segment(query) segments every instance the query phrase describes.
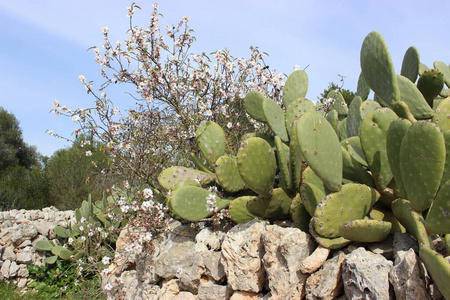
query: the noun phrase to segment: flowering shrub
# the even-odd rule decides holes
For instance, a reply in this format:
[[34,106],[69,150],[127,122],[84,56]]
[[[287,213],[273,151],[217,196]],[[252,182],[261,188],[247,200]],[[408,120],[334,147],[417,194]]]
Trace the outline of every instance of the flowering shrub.
[[[144,29],[133,25],[133,15],[139,7],[134,4],[127,9],[130,20],[129,37],[123,42],[113,43],[109,38],[109,31],[106,26],[102,30],[104,39],[103,50],[93,46],[96,61],[101,67],[101,74],[106,80],[95,92],[93,82],[88,82],[84,76],[80,75],[79,80],[95,99],[95,106],[91,108],[72,110],[55,101],[54,113],[71,117],[73,121],[80,124],[80,129],[76,130],[75,135],[82,131],[92,135],[106,146],[105,149],[114,160],[113,167],[116,172],[131,180],[136,179],[156,189],[157,185],[156,175],[163,169],[173,164],[189,165],[188,153],[198,153],[197,146],[192,141],[195,129],[202,120],[214,121],[225,128],[229,148],[232,153],[237,149],[239,139],[243,133],[263,129],[261,124],[248,117],[244,109],[242,100],[248,91],[255,90],[279,102],[285,75],[271,71],[264,61],[266,54],[251,46],[250,59],[234,58],[228,50],[219,50],[211,54],[191,54],[190,49],[195,38],[188,24],[189,17],[184,18],[175,26],[165,26],[164,31],[159,24],[161,16],[158,12],[158,4],[154,4],[149,26]],[[106,93],[110,84],[129,83],[135,87],[136,108],[121,112]]]

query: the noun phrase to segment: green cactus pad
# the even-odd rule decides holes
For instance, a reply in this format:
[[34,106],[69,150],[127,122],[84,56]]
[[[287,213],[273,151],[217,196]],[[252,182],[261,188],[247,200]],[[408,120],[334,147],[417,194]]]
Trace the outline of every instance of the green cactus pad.
[[358,79],[356,95],[360,97],[363,101],[367,99],[370,92],[370,87],[367,83],[364,77],[364,74],[361,72]]
[[260,196],[250,200],[247,203],[247,208],[249,212],[259,217],[266,219],[283,219],[289,216],[289,212],[290,206],[293,198],[289,196],[285,189],[279,188],[275,188],[270,197],[262,197]]
[[450,131],[448,130],[444,132],[445,145],[446,149],[446,154],[444,170],[441,181],[440,186],[441,186],[450,179]]
[[255,198],[257,198],[253,196],[243,196],[235,199],[230,202],[229,209],[229,213],[232,220],[237,223],[246,223],[256,218],[256,216],[250,213],[247,208],[247,202]]
[[321,236],[329,238],[335,238],[340,236],[339,231],[339,226],[343,223],[364,218],[375,202],[379,199],[380,195],[376,190],[361,184],[350,183],[350,184],[343,185],[340,191],[326,196],[316,208],[313,219],[314,227],[315,231]]
[[304,98],[307,92],[308,88],[308,77],[305,71],[301,70],[297,70],[290,74],[283,88],[283,102],[286,109],[291,103],[299,98]]
[[51,249],[55,246],[51,241],[47,241],[41,240],[36,242],[35,247],[37,250],[44,251],[51,251]]
[[208,173],[212,173],[210,169],[196,156],[194,155],[196,154],[192,153],[193,152],[189,153],[189,157],[190,159],[199,170]]
[[[411,82],[408,78],[398,75],[396,77],[398,84],[400,92],[400,100],[406,103],[409,109],[413,116],[417,119],[430,119],[433,115],[433,111],[427,101],[422,95],[421,91],[417,88],[415,84]],[[424,74],[420,77],[423,78]]]
[[228,192],[232,193],[237,192],[245,188],[245,184],[240,176],[239,171],[237,165],[236,159],[228,156],[222,156],[216,161],[215,166],[215,173],[217,177],[217,180],[221,187]]
[[172,194],[171,199],[171,206],[174,212],[179,216],[184,219],[188,221],[198,221],[205,218],[211,216],[213,212],[207,210],[207,198],[211,195],[215,195],[215,204],[218,211],[228,206],[230,202],[229,200],[222,199],[218,196],[200,187],[189,186],[187,187],[182,187],[177,190]]
[[360,108],[361,120],[363,120],[367,114],[368,114],[372,111],[378,108],[381,108],[380,104],[377,102],[373,100],[366,100],[362,102]]
[[424,71],[430,68],[424,64],[420,62],[419,65],[419,76],[421,73],[422,75]]
[[362,102],[362,98],[358,96],[354,98],[349,106],[349,110],[347,118],[347,136],[350,137],[355,136],[359,136],[360,126],[361,121],[362,121],[360,109]]
[[369,186],[374,188],[375,186],[374,179],[360,163],[353,158],[345,148],[341,146],[343,162],[343,178],[350,180],[354,182],[361,183]]
[[390,167],[396,183],[395,191],[398,196],[406,198],[407,196],[406,191],[403,185],[403,181],[401,176],[400,165],[400,151],[402,142],[405,135],[411,124],[408,120],[402,119],[398,119],[391,122],[387,135],[386,142],[387,155]]
[[341,141],[341,144],[349,153],[356,161],[365,167],[368,167],[367,161],[366,161],[363,150],[362,149],[359,136],[353,136]]
[[419,248],[419,256],[421,260],[425,265],[427,270],[430,274],[433,280],[436,284],[439,290],[445,299],[450,299],[450,284],[449,286],[450,278],[450,263],[441,255],[435,251],[431,249],[427,248]]
[[392,107],[392,108],[397,115],[401,118],[405,119],[413,123],[417,121],[413,114],[411,112],[408,106],[405,102],[401,101],[397,101],[399,102],[394,103]]
[[264,197],[269,197],[273,189],[277,168],[275,155],[271,146],[264,140],[260,138],[253,137],[248,139],[242,143],[237,155],[237,162],[240,175],[247,186],[255,192]]
[[390,105],[399,100],[400,96],[400,93],[395,75],[395,72],[391,57],[386,44],[381,35],[377,32],[370,32],[363,41],[360,57],[361,67],[365,79],[371,89]]
[[59,256],[53,255],[55,256],[46,257],[44,258],[44,262],[47,264],[53,264],[57,261],[58,257]]
[[443,73],[444,77],[444,81],[448,88],[449,87],[450,89],[450,67],[448,66],[443,62],[435,61],[433,64],[434,68],[437,69],[438,69]]
[[413,83],[415,83],[419,73],[419,69],[420,59],[419,53],[416,47],[412,46],[407,49],[403,59],[401,71],[401,75],[407,78]]
[[450,180],[441,186],[438,193],[433,201],[426,217],[425,222],[426,227],[430,233],[439,234],[450,234]]
[[286,111],[286,128],[290,137],[292,134],[291,130],[293,122],[299,118],[302,115],[307,112],[311,112],[316,111],[316,108],[312,101],[309,100],[304,98],[294,100],[287,108]]
[[338,113],[334,108],[327,113],[325,117],[326,119],[330,124],[336,132],[337,134],[337,128],[339,119],[338,114]]
[[283,110],[275,101],[270,99],[266,99],[263,103],[263,112],[267,123],[272,131],[277,135],[285,142],[289,142],[289,137],[286,128],[285,123],[286,123],[285,119],[285,115]]
[[339,249],[345,247],[351,243],[351,241],[342,237],[332,238],[327,238],[320,235],[315,231],[313,224],[313,220],[312,218],[309,224],[309,232],[320,246],[330,249]]
[[312,216],[313,216],[316,208],[319,203],[323,200],[326,194],[319,188],[313,184],[308,182],[303,181],[300,187],[300,193],[301,201],[303,205],[311,217]]
[[428,69],[423,72],[420,77],[417,83],[417,87],[423,95],[427,102],[432,107],[434,99],[439,95],[442,90],[444,86],[444,74],[438,69]]
[[297,129],[296,131],[295,129],[299,120],[295,120],[292,125],[293,130],[292,131],[290,145],[290,168],[292,180],[291,179],[291,184],[294,189],[298,188],[300,184],[301,180],[302,169],[303,163],[303,158],[301,150],[298,141]]
[[378,220],[355,220],[353,221],[347,222],[340,225],[339,228],[340,235],[345,238],[355,242],[363,242],[365,243],[378,242],[383,240],[391,233],[392,223]]
[[60,226],[55,226],[54,229],[53,229],[56,234],[57,235],[62,238],[68,238],[70,235],[69,229],[68,231],[67,229]]
[[336,130],[339,140],[340,141],[345,140],[347,137],[347,118],[343,118],[345,119],[338,121],[337,130]]
[[273,136],[270,135],[265,133],[257,132],[250,132],[252,133],[247,133],[241,136],[240,143],[244,142],[246,140],[252,137],[257,137],[263,139],[267,142],[268,142],[271,147],[274,148],[275,146],[275,144]]
[[184,167],[177,167],[170,167],[162,171],[158,177],[159,184],[165,189],[173,191],[185,185],[191,185],[195,182],[197,182],[198,186],[208,184],[212,182],[216,179],[216,174],[208,173]]
[[444,136],[442,132],[436,124],[425,121],[422,121],[412,124],[406,133],[401,144],[400,155],[400,167],[402,182],[412,206],[416,210],[421,212],[427,209],[430,205],[439,187],[444,169],[446,152]]
[[218,158],[225,154],[226,140],[224,132],[221,127],[217,124],[211,121],[202,121],[196,131],[196,139],[199,147],[208,164],[212,167]]
[[293,185],[292,184],[292,178],[290,170],[290,158],[289,147],[280,140],[282,139],[278,136],[275,136],[276,154],[277,154],[278,162],[279,167],[281,172],[281,176],[282,186],[290,189],[294,189]]
[[306,209],[301,200],[300,194],[296,194],[294,198],[291,203],[289,212],[294,223],[295,227],[305,232],[308,232],[309,224],[311,217],[311,216]]
[[258,121],[265,122],[267,122],[266,121],[263,110],[263,103],[265,102],[266,98],[264,95],[259,92],[253,91],[252,91],[248,93],[244,99],[244,107],[247,113],[253,118]]
[[312,112],[307,112],[298,121],[296,126],[298,141],[303,156],[308,164],[321,179],[330,190],[335,191],[341,190],[342,182],[342,155],[341,148],[338,137],[330,124],[323,117],[316,113]]
[[391,208],[394,215],[399,221],[406,229],[410,233],[415,236],[418,241],[420,247],[424,247],[431,248],[431,240],[425,227],[425,222],[423,218],[422,214],[416,211],[411,207],[411,203],[407,200],[399,198],[392,202]]
[[432,121],[436,124],[445,132],[450,130],[450,97],[441,101],[440,103],[437,107],[435,111],[435,113],[432,119]]
[[380,207],[375,207],[370,211],[369,216],[371,219],[389,222],[392,224],[391,233],[392,234],[396,232],[406,233],[406,229],[405,228],[397,219],[394,215],[391,210]]
[[389,108],[377,108],[366,116],[361,123],[360,134],[361,145],[370,170],[377,186],[381,190],[387,187],[387,186],[393,177],[388,160],[386,146],[386,139],[388,130],[391,122],[398,118],[396,114]]

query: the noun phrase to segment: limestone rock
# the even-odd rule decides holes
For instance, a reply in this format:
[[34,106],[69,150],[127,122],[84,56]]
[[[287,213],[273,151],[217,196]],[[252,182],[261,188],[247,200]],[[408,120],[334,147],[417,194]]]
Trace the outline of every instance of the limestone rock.
[[230,290],[228,286],[224,285],[210,284],[201,284],[198,289],[197,300],[201,300],[220,299],[229,299],[231,295],[232,291]]
[[427,294],[425,280],[421,271],[420,262],[413,249],[409,249],[408,251],[399,251],[395,260],[395,264],[389,275],[389,279],[395,291],[396,299],[427,299]]
[[301,299],[304,295],[304,285],[308,276],[300,271],[301,262],[310,255],[314,248],[314,244],[310,235],[297,228],[283,228],[276,225],[268,225],[263,235],[263,239],[265,252],[263,259],[264,267],[266,271],[268,282],[268,286],[272,294],[273,299]]
[[390,299],[389,288],[389,273],[392,267],[393,263],[387,260],[381,255],[370,253],[361,247],[346,255],[342,269],[342,277],[344,285],[345,294],[349,300],[364,299]]
[[227,234],[222,244],[222,263],[227,277],[228,283],[233,290],[238,290],[258,293],[263,288],[265,280],[265,271],[261,260],[264,255],[264,246],[262,240],[262,236],[265,231],[266,223],[254,220],[247,223],[238,225],[232,228]]
[[23,264],[20,264],[19,267],[17,274],[17,277],[26,278],[29,276],[29,272],[27,268],[27,265]]
[[345,258],[345,254],[341,251],[338,255],[330,259],[325,262],[320,270],[314,273],[309,276],[306,282],[306,300],[314,300],[319,299],[328,300],[337,299],[335,298],[343,293],[343,284],[341,276],[342,274],[341,269]]
[[260,299],[260,298],[259,294],[250,292],[239,291],[235,291],[231,297],[230,300],[256,300]]
[[305,274],[309,274],[314,272],[318,270],[325,262],[327,259],[330,252],[330,249],[325,248],[319,245],[314,251],[311,255],[306,258],[301,262],[300,267],[301,272]]
[[1,268],[0,271],[1,272],[3,277],[5,278],[9,278],[10,277],[10,273],[9,272],[11,264],[11,260],[5,260],[3,263]]
[[5,248],[2,256],[2,260],[7,261],[5,260],[9,260],[13,261],[16,260],[16,253],[14,251],[14,245],[13,247],[12,245]]
[[221,249],[221,245],[225,237],[225,233],[221,231],[213,231],[211,228],[207,227],[203,229],[196,235],[195,239],[196,243],[195,245],[195,249],[197,252],[202,251],[220,251]]
[[397,232],[395,233],[394,234],[393,243],[393,247],[394,257],[396,257],[396,253],[399,251],[407,251],[412,248],[417,254],[419,252],[419,248],[418,243],[410,234],[406,233],[401,233]]
[[15,245],[19,245],[26,240],[30,240],[37,236],[38,235],[38,231],[37,230],[34,226],[27,224],[21,224],[17,226],[17,228],[12,232],[11,236],[11,240]]
[[221,260],[221,252],[215,251],[202,251],[197,253],[197,262],[198,266],[197,267],[201,276],[209,278],[218,283],[223,282],[226,276]]
[[17,263],[24,264],[31,264],[33,259],[33,255],[31,252],[25,251],[19,251],[17,254],[16,259]]

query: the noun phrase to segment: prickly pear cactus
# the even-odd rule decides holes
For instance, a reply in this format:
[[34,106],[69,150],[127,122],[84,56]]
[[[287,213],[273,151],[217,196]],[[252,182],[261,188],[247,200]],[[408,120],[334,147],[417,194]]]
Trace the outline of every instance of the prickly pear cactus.
[[418,88],[423,95],[426,100],[431,107],[433,106],[433,101],[439,94],[442,90],[444,86],[444,74],[438,69],[428,69],[423,72],[420,77],[417,83]]
[[446,234],[450,233],[450,180],[441,186],[438,193],[432,203],[425,220],[425,224],[427,229],[430,233],[439,234]]
[[237,223],[246,223],[258,217],[249,212],[247,208],[247,203],[252,200],[256,198],[255,196],[243,196],[241,197],[236,198],[230,202],[229,209],[229,213],[232,220]]
[[368,243],[373,242],[378,242],[384,240],[391,233],[392,223],[378,220],[363,220],[355,220],[341,224],[339,228],[340,235],[345,238],[355,242],[364,242]]
[[413,83],[415,83],[419,73],[419,69],[420,59],[419,53],[416,47],[412,46],[407,49],[403,59],[401,71],[401,75],[407,78]]
[[215,166],[215,173],[217,177],[217,180],[221,187],[228,192],[233,193],[237,192],[245,188],[245,184],[240,175],[237,165],[236,159],[232,157],[226,156],[222,156],[216,161]]
[[285,142],[289,142],[289,137],[286,128],[285,123],[285,115],[282,109],[275,101],[270,99],[266,99],[263,103],[263,112],[267,123],[272,131],[277,135]]
[[363,72],[361,72],[358,79],[356,95],[360,97],[363,101],[367,99],[369,95],[370,91],[370,87],[365,80]]
[[450,278],[450,263],[441,255],[432,249],[423,247],[419,251],[419,255],[421,260],[425,265],[432,278],[435,282],[438,287],[439,291],[441,292],[445,299],[450,299],[450,284],[449,286]]
[[413,116],[417,119],[430,119],[433,115],[433,111],[430,106],[428,100],[426,100],[419,89],[417,88],[415,84],[411,82],[408,78],[398,75],[396,77],[398,83],[400,94],[400,100],[406,103],[409,109]]
[[175,190],[182,186],[189,185],[195,185],[199,186],[208,184],[214,181],[216,178],[215,174],[203,172],[198,170],[182,167],[174,166],[176,167],[170,167],[162,171],[158,177],[158,181],[163,188],[167,190]]
[[244,99],[244,107],[247,113],[253,118],[258,121],[265,122],[267,122],[266,121],[263,110],[263,103],[265,102],[266,98],[264,95],[259,92],[253,91],[252,91],[248,93]]
[[402,142],[400,152],[400,169],[403,185],[413,208],[420,212],[428,209],[439,187],[444,170],[446,153],[444,136],[439,127],[433,123],[425,121],[421,121],[415,123],[410,126],[405,135]]
[[290,75],[287,80],[283,89],[283,102],[286,109],[294,101],[300,98],[304,98],[307,92],[308,88],[308,77],[305,71],[301,70],[297,70]]
[[298,119],[302,115],[307,112],[315,112],[316,108],[312,101],[303,98],[299,98],[291,102],[291,104],[287,107],[286,112],[286,128],[288,132],[289,136],[292,136],[291,129],[293,122]]
[[237,163],[239,172],[246,185],[255,192],[264,197],[269,197],[273,189],[277,168],[275,154],[271,146],[264,140],[260,138],[252,137],[242,143],[237,156]]
[[308,164],[327,186],[331,191],[339,191],[342,185],[342,155],[340,143],[335,131],[325,118],[316,113],[308,112],[303,115],[298,121],[296,128],[297,132],[298,142],[303,156]]
[[217,124],[211,121],[203,121],[199,126],[196,131],[196,139],[199,147],[203,155],[210,166],[213,167],[217,159],[225,154],[226,141],[224,132],[221,127]]

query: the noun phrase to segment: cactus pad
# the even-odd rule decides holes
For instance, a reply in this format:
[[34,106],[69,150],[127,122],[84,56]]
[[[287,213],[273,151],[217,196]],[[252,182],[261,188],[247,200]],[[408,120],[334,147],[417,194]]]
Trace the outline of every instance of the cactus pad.
[[[417,119],[430,119],[433,115],[433,111],[427,101],[419,90],[414,83],[411,82],[408,78],[398,75],[396,77],[398,84],[400,92],[400,100],[406,103],[409,109],[413,116]],[[421,78],[424,76],[423,74]]]
[[304,98],[307,92],[308,88],[308,77],[305,71],[301,70],[297,70],[290,74],[284,86],[283,91],[283,102],[286,109],[291,103],[299,98]]
[[449,234],[450,232],[450,180],[441,186],[438,193],[433,201],[426,217],[425,222],[426,227],[430,233],[439,234]]
[[158,181],[163,188],[167,190],[175,190],[185,185],[194,185],[196,182],[198,186],[208,184],[214,181],[216,178],[215,174],[203,172],[197,170],[184,167],[177,167],[170,167],[162,171],[158,177]]
[[391,222],[387,222],[378,220],[367,220],[356,220],[344,223],[339,226],[339,231],[341,236],[352,241],[357,242],[363,242],[367,243],[374,242],[378,242],[384,240],[390,233],[392,226]]
[[218,211],[228,206],[231,201],[222,199],[218,196],[200,187],[189,186],[187,187],[182,187],[177,190],[172,194],[171,201],[171,206],[173,210],[177,215],[186,220],[191,221],[198,221],[205,218],[211,216],[214,212],[207,210],[207,197],[210,197],[210,195],[214,195],[215,201],[215,205]]
[[307,112],[311,112],[316,111],[316,108],[312,101],[309,100],[304,98],[301,98],[291,102],[291,104],[287,107],[286,112],[286,128],[288,132],[289,136],[291,136],[292,135],[291,130],[293,122],[299,118],[302,115]]
[[240,176],[239,171],[237,167],[237,163],[235,158],[227,156],[222,156],[216,161],[215,168],[215,173],[217,177],[217,180],[221,187],[228,192],[232,193],[237,192],[245,188],[245,184]]
[[239,172],[246,185],[255,192],[264,197],[269,197],[273,189],[277,168],[275,155],[271,146],[264,140],[260,138],[253,137],[248,139],[242,143],[237,156],[237,163]]
[[263,103],[263,112],[267,123],[272,131],[281,138],[284,142],[288,142],[289,139],[285,124],[285,115],[283,110],[275,101],[270,99],[266,99]]
[[375,187],[374,179],[359,162],[355,160],[343,146],[341,146],[343,162],[343,178],[370,186],[371,187]]
[[301,199],[300,194],[296,194],[294,198],[291,203],[289,212],[293,221],[295,226],[305,232],[308,232],[309,224],[311,217],[311,216],[306,209],[301,201]]
[[354,98],[349,106],[349,110],[347,118],[347,136],[350,137],[355,136],[359,136],[360,124],[362,120],[361,115],[360,109],[362,102],[362,98],[358,96]]
[[361,72],[358,79],[356,95],[360,97],[363,101],[367,99],[370,92],[370,87],[367,83],[364,77],[364,74]]
[[375,202],[379,199],[380,195],[376,190],[364,185],[351,183],[343,186],[340,192],[327,195],[317,207],[314,214],[313,221],[315,231],[321,236],[329,238],[335,238],[340,236],[339,231],[339,227],[342,223],[364,218]]
[[310,233],[319,245],[325,248],[332,249],[339,249],[344,247],[350,244],[352,242],[351,241],[342,237],[333,238],[329,238],[323,237],[316,232],[313,225],[313,220],[312,218],[309,224],[309,231]]
[[439,187],[444,169],[445,163],[445,142],[443,134],[437,125],[433,123],[425,121],[421,121],[415,123],[410,126],[405,135],[402,142],[400,152],[400,167],[402,182],[412,206],[416,210],[421,212],[427,209],[430,205]]
[[230,202],[229,209],[229,213],[232,220],[237,223],[246,223],[256,218],[256,216],[250,213],[247,208],[247,202],[255,198],[257,198],[253,196],[244,196],[236,198]]
[[417,83],[417,87],[423,95],[427,102],[432,107],[434,99],[439,95],[442,90],[444,86],[444,74],[438,69],[428,69],[423,72],[420,77]]
[[277,159],[278,157],[278,163],[281,173],[281,178],[282,186],[290,189],[294,189],[293,185],[292,184],[292,178],[290,170],[290,158],[289,147],[280,140],[282,139],[278,136],[275,136],[274,140],[275,140]]
[[306,182],[303,182],[300,187],[300,194],[302,203],[305,208],[311,217],[312,216],[313,216],[316,208],[319,203],[324,199],[325,195],[325,193],[319,188],[314,185],[314,184]]
[[427,270],[430,274],[433,280],[436,284],[440,292],[441,292],[445,299],[450,299],[450,284],[449,286],[450,278],[450,264],[444,257],[433,250],[428,248],[419,248],[419,255],[421,260],[425,265]]
[[278,188],[273,190],[272,194],[268,197],[263,197],[259,196],[252,199],[247,202],[247,208],[249,212],[259,217],[267,219],[283,219],[288,217],[290,206],[293,199],[287,194],[285,189]]
[[360,136],[361,144],[364,154],[377,186],[381,190],[387,187],[393,176],[389,165],[386,147],[386,138],[388,129],[392,121],[398,118],[396,114],[389,108],[377,108],[366,116],[361,123],[360,132]]
[[296,126],[298,141],[303,156],[311,168],[330,190],[335,191],[341,190],[342,182],[342,155],[341,148],[338,137],[330,124],[323,117],[316,113],[312,112],[307,112],[298,121]]
[[394,215],[391,210],[380,207],[375,207],[369,212],[369,217],[374,220],[386,221],[392,223],[391,234],[398,232],[405,233],[406,231],[405,227],[400,223]]
[[391,57],[386,44],[381,35],[377,32],[370,32],[363,41],[360,57],[361,67],[365,79],[371,89],[390,105],[399,100],[400,94]]
[[244,99],[244,107],[247,113],[253,118],[258,121],[265,122],[267,122],[266,121],[263,110],[263,103],[265,102],[266,98],[264,95],[259,92],[253,91],[252,91],[248,93]]
[[432,119],[432,121],[436,124],[445,132],[450,130],[450,97],[448,97],[440,102],[440,103],[437,107],[434,115]]
[[415,83],[419,73],[419,69],[420,59],[419,53],[416,47],[412,46],[407,49],[407,50],[404,56],[401,69],[401,75],[407,78],[413,83]]
[[196,139],[199,147],[208,164],[212,167],[218,158],[225,154],[226,141],[224,132],[221,127],[217,124],[211,121],[202,121],[196,131]]

